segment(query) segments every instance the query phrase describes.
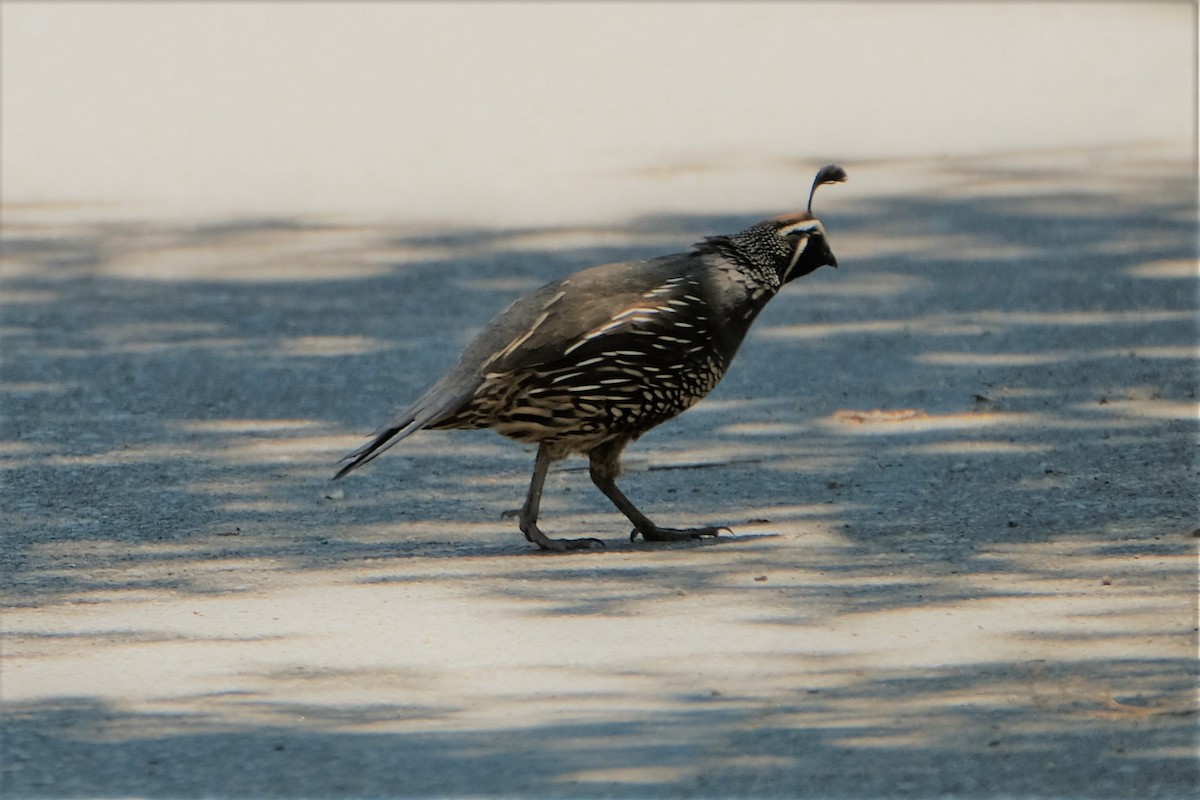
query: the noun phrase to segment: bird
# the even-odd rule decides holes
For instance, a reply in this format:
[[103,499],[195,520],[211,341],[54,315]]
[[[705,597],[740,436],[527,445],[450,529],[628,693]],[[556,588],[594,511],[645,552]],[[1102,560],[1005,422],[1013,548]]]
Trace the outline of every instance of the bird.
[[630,501],[617,484],[624,448],[651,429],[681,413],[710,393],[726,372],[757,315],[784,285],[823,266],[838,267],[822,224],[812,213],[813,196],[819,186],[847,180],[842,166],[830,163],[816,173],[805,210],[772,217],[733,234],[706,237],[685,253],[591,267],[546,284],[513,302],[480,331],[451,369],[414,402],[384,424],[366,444],[344,457],[334,480],[375,459],[387,449],[420,430],[491,429],[508,438],[538,448],[525,504],[505,516],[515,516],[526,539],[542,550],[563,552],[604,546],[598,538],[551,538],[538,525],[544,481],[552,464],[574,454],[588,456],[590,480],[634,526],[629,538],[652,542],[674,542],[716,537],[728,527],[670,528],[657,526]]

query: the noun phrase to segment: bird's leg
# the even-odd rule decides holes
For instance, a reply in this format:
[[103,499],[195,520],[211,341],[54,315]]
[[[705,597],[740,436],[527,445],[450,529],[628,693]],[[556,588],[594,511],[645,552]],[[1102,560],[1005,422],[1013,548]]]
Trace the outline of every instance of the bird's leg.
[[624,494],[616,484],[616,478],[620,473],[620,455],[628,441],[615,440],[603,444],[590,451],[590,475],[593,482],[634,525],[630,538],[632,542],[639,534],[647,541],[685,541],[718,536],[721,530],[732,531],[724,526],[687,529],[660,528],[644,515]]
[[525,503],[517,514],[519,525],[527,540],[534,543],[541,549],[561,552],[576,549],[585,549],[595,546],[603,546],[603,542],[595,538],[575,539],[553,539],[548,537],[538,528],[536,523],[539,515],[540,501],[545,479],[550,465],[557,459],[546,445],[541,445],[538,450],[533,474]]

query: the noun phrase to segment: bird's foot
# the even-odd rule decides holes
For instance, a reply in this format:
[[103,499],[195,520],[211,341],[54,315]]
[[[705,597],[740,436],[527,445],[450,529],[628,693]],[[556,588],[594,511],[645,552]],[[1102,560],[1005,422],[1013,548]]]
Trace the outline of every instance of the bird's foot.
[[674,542],[700,540],[706,537],[718,537],[722,530],[732,534],[732,530],[726,526],[719,526],[689,529],[680,529],[662,528],[655,526],[648,528],[635,528],[630,535],[630,541],[635,541],[639,534],[646,542]]
[[527,530],[525,526],[521,526],[527,540],[535,544],[542,550],[558,552],[564,552],[574,550],[585,550],[593,548],[605,548],[603,541],[593,538],[567,539],[556,539],[548,537],[538,528],[534,525],[529,525]]

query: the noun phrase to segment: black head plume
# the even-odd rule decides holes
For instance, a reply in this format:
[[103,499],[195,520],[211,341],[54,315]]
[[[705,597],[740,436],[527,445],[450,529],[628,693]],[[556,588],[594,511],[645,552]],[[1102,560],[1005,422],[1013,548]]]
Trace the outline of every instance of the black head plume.
[[696,246],[699,251],[719,254],[751,270],[775,275],[784,283],[826,265],[837,267],[837,262],[825,240],[824,228],[812,214],[812,199],[817,187],[829,183],[845,182],[848,175],[840,165],[829,164],[819,170],[813,182],[806,211],[796,211],[771,218],[736,234],[708,237]]
[[811,215],[812,207],[813,197],[817,188],[822,185],[826,184],[846,181],[848,176],[844,168],[836,164],[828,164],[821,168],[816,175],[810,191],[808,202],[807,210]]

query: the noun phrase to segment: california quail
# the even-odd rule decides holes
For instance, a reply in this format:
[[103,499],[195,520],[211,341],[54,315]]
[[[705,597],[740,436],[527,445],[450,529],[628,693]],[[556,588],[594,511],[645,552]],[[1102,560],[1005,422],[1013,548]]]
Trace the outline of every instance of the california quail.
[[837,266],[822,225],[810,212],[816,187],[847,179],[842,167],[829,164],[816,174],[806,210],[771,218],[732,235],[708,237],[687,253],[593,267],[548,284],[515,302],[483,328],[453,368],[416,401],[389,421],[370,442],[349,455],[335,479],[368,462],[399,441],[422,429],[491,429],[518,441],[539,445],[526,503],[515,514],[527,539],[543,549],[562,551],[603,544],[595,539],[551,539],[538,528],[539,504],[549,465],[575,452],[589,455],[591,480],[635,526],[630,539],[640,534],[646,541],[673,541],[716,536],[722,528],[670,529],[654,525],[616,486],[622,450],[646,431],[682,412],[708,394],[722,378],[755,317],[784,284],[824,265]]

